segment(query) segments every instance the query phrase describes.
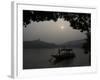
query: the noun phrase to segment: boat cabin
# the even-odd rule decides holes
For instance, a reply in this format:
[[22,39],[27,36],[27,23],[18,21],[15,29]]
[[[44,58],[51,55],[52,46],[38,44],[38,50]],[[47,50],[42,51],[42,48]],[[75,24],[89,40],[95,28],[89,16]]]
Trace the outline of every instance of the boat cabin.
[[73,50],[72,49],[64,48],[60,48],[59,47],[58,52],[59,55],[64,54],[71,53],[69,54],[73,53]]

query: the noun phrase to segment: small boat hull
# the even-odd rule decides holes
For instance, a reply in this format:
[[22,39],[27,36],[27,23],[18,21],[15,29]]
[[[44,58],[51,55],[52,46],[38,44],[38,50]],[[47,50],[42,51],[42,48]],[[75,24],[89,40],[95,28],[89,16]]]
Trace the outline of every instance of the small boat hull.
[[69,54],[61,55],[50,55],[53,57],[57,59],[70,59],[75,57],[75,54],[73,53]]

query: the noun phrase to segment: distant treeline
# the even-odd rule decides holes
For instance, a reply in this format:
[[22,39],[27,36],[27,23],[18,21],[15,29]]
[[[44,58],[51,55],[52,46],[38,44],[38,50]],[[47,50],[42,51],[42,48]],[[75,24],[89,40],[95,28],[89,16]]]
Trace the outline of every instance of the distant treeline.
[[52,43],[50,43],[38,40],[33,40],[35,41],[24,41],[23,44],[23,48],[60,48],[64,47],[71,48],[81,48],[83,44],[84,42],[85,44],[85,40],[77,40],[64,43],[59,45]]
[[58,47],[56,44],[44,42],[42,41],[36,40],[34,41],[24,41],[23,44],[23,48],[54,48]]

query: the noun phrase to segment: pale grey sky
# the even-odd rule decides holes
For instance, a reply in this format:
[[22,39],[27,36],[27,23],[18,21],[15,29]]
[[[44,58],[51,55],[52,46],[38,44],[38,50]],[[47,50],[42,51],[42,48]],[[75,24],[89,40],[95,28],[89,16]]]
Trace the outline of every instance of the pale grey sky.
[[47,42],[59,44],[70,41],[74,40],[78,40],[83,39],[86,37],[84,33],[83,33],[78,30],[74,29],[71,27],[70,28],[70,23],[67,21],[62,20],[64,19],[59,19],[57,20],[59,21],[55,22],[51,20],[52,21],[46,21],[40,22],[42,21],[38,22],[31,22],[31,24],[30,24],[25,28],[23,30],[23,40],[25,41],[29,41],[36,40],[40,38],[41,41],[45,41]]

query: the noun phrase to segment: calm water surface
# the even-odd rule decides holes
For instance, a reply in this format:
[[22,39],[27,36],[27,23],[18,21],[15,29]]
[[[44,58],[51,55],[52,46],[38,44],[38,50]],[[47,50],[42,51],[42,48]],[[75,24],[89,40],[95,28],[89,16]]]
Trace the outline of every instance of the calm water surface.
[[64,60],[56,62],[55,63],[55,59],[50,55],[57,54],[57,49],[24,49],[23,52],[23,68],[26,69],[31,69],[42,68],[46,68],[61,67],[68,67],[83,66],[90,66],[90,61],[91,63],[89,54],[85,54],[83,50],[84,49],[78,48],[74,48],[73,51],[75,54],[76,55],[75,58],[71,59]]

